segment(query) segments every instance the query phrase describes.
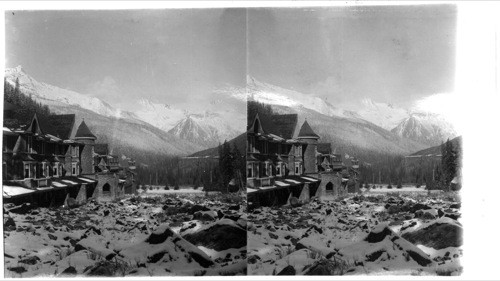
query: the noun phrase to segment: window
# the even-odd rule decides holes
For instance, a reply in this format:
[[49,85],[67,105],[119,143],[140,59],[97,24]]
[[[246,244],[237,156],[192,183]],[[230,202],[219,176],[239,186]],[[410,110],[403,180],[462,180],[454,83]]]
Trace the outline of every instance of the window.
[[295,162],[295,173],[296,175],[301,174],[301,163],[299,162]]
[[297,156],[302,156],[302,146],[300,145],[296,147],[296,150]]
[[25,164],[24,167],[24,178],[30,178],[30,164]]
[[26,150],[28,153],[32,153],[32,138],[31,136],[27,136],[26,145]]
[[77,175],[77,163],[72,163],[72,175]]
[[54,164],[53,169],[53,175],[54,177],[58,177],[59,175],[59,164],[55,163],[57,164]]
[[249,178],[253,177],[253,166],[252,164],[248,164],[247,167],[247,177]]
[[46,162],[42,162],[42,176],[47,177],[48,177],[48,170],[46,169],[47,165],[47,163]]
[[72,156],[74,157],[78,157],[79,155],[79,147],[77,146],[72,146]]
[[59,176],[63,176],[62,169],[62,165],[57,165],[59,166],[59,170],[58,174]]
[[282,164],[283,163],[279,162],[276,167],[276,174],[277,176],[281,176],[282,175],[281,172],[281,168]]

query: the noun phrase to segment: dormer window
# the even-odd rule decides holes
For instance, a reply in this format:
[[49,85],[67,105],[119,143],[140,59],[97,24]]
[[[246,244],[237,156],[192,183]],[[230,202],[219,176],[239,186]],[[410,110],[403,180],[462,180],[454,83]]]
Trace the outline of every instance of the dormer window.
[[276,176],[282,176],[282,162],[278,162],[276,166]]
[[26,152],[28,153],[32,153],[32,138],[31,136],[27,136],[26,143]]

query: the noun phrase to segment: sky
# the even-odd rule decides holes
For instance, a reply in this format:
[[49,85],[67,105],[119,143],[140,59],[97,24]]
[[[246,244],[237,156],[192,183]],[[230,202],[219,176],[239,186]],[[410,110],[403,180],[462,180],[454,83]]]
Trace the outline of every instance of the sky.
[[455,72],[456,20],[456,8],[451,5],[421,5],[415,6],[299,8],[263,9],[251,10],[248,15],[249,23],[249,75],[259,80],[304,93],[321,97],[332,103],[347,103],[365,98],[406,107],[410,106],[418,100],[436,94],[453,92]]
[[6,12],[6,68],[22,65],[25,72],[39,81],[81,93],[98,97],[114,105],[131,108],[139,98],[144,97],[154,101],[172,105],[192,103],[201,107],[206,103],[211,91],[228,85],[244,87],[246,82],[246,48],[245,11],[240,9],[163,9],[159,10],[88,11],[24,11]]
[[452,93],[455,81],[456,9],[453,5],[420,5],[416,6],[362,7],[262,8],[242,9],[177,9],[102,11],[26,11],[6,12],[6,68],[21,65],[26,72],[39,81],[100,98],[123,109],[133,109],[137,99],[143,97],[153,101],[173,105],[179,104],[201,108],[214,97],[208,94],[216,89],[228,86],[244,87],[247,74],[261,81],[323,98],[332,103],[347,103],[365,98],[407,107],[422,99],[435,94]]

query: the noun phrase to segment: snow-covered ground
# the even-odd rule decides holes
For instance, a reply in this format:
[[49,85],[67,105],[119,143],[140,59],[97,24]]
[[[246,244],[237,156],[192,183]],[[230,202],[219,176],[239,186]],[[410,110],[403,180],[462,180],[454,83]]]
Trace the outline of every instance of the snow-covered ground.
[[[113,202],[99,202],[93,201],[73,209],[55,208],[41,208],[8,212],[4,215],[5,277],[102,276],[153,276],[176,275],[237,275],[246,274],[246,204],[245,199],[234,195],[212,194],[172,194],[136,196]],[[10,210],[11,205],[3,207]]]
[[320,201],[316,199],[299,207],[291,207],[283,206],[279,208],[262,207],[248,213],[248,275],[456,275],[461,273],[460,258],[462,254],[462,226],[457,220],[460,216],[460,205],[457,196],[419,194],[412,192],[396,195],[389,193],[358,195],[343,199]]

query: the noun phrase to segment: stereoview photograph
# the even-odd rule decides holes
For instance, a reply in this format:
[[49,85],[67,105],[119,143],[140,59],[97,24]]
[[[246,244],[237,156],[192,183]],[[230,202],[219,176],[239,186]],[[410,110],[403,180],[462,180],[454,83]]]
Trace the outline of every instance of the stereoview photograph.
[[57,277],[124,277],[271,275],[356,275],[455,276],[463,274],[462,180],[462,132],[455,119],[441,109],[453,103],[456,79],[457,9],[455,5],[408,5],[304,7],[90,10],[5,10],[5,53],[2,173],[4,278]]
[[344,7],[297,9],[258,9],[249,11],[249,56],[247,146],[248,257],[248,275],[461,275],[462,239],[460,185],[461,138],[450,120],[428,105],[440,100],[453,98],[455,59],[456,8],[452,6],[396,6],[390,7]]
[[245,40],[245,10],[200,9],[163,10],[88,11],[6,11],[6,66],[4,82],[3,191],[5,277],[62,276],[94,277],[99,276],[236,275],[246,274],[246,193],[244,188],[246,107]]

